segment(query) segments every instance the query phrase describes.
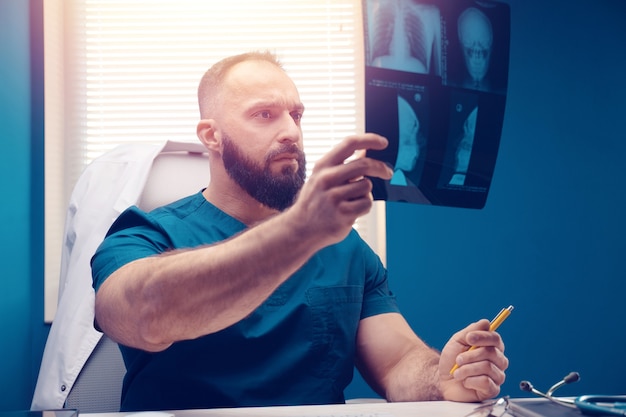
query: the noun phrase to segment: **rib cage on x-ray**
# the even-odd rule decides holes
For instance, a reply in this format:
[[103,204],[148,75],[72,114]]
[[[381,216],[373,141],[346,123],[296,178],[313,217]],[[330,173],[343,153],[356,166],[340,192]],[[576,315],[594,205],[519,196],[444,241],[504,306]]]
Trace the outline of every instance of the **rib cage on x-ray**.
[[373,37],[371,45],[371,60],[387,56],[401,57],[408,52],[408,55],[421,63],[423,68],[405,69],[423,73],[432,73],[437,71],[438,65],[432,61],[435,46],[438,17],[433,7],[413,4],[405,1],[387,1],[383,0],[379,3],[374,20]]

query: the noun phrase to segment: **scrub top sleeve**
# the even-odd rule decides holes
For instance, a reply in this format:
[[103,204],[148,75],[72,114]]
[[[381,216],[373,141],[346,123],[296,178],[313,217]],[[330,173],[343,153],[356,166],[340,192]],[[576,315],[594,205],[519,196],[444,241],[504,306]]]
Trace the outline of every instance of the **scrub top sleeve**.
[[378,284],[375,288],[368,291],[364,294],[363,306],[361,313],[361,319],[380,314],[395,312],[400,314],[400,310],[397,304],[396,296],[389,290],[385,272],[385,279]]
[[377,255],[372,251],[370,247],[365,244],[364,254],[366,277],[361,315],[361,319],[380,314],[394,312],[400,313],[395,296],[389,288],[387,271]]
[[96,251],[91,260],[93,287],[97,291],[103,282],[115,271],[124,265],[135,260],[159,254],[165,251],[169,246],[167,237],[156,224],[149,220],[145,213],[135,207],[131,207],[121,214],[111,227],[105,238]]

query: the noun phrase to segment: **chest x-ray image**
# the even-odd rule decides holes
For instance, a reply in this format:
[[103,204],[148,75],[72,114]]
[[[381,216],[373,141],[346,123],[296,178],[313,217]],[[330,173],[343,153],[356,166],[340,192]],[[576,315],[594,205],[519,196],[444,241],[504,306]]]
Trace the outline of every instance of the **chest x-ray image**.
[[368,59],[369,65],[377,67],[423,74],[440,74],[441,31],[439,10],[434,6],[410,0],[370,0],[367,4],[369,18],[368,22],[368,29],[369,55]]
[[387,150],[369,151],[368,155],[384,161],[395,170],[390,181],[372,179],[374,199],[391,201],[473,208],[483,208],[492,179],[501,134],[507,88],[510,29],[510,5],[494,0],[362,0],[365,37],[365,111],[366,130],[384,135],[391,141]]

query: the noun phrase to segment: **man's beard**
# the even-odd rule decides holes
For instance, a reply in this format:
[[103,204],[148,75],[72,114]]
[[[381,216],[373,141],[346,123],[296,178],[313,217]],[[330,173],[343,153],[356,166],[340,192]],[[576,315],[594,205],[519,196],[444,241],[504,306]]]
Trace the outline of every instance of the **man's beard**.
[[[285,144],[266,155],[264,166],[256,163],[244,155],[240,148],[234,144],[228,135],[223,135],[223,161],[226,171],[233,180],[251,196],[259,202],[266,206],[280,211],[284,210],[293,204],[299,191],[304,183],[306,174],[305,154],[294,144]],[[272,174],[270,167],[273,158],[283,153],[297,154],[298,169],[294,171],[291,166],[284,167],[279,174]]]

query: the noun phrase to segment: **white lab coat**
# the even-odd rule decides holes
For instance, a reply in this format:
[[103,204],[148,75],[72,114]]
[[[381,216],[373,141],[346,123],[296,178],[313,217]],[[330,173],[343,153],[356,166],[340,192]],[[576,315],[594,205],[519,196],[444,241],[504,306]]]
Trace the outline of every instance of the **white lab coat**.
[[94,160],[81,175],[71,195],[66,220],[62,252],[58,308],[46,344],[31,406],[31,410],[56,409],[62,408],[81,370],[102,336],[94,327],[94,304],[95,294],[92,285],[90,262],[92,256],[113,222],[122,211],[138,202],[148,178],[153,161],[162,152],[176,151],[207,152],[200,143],[168,142],[159,145],[135,144],[122,145]]

